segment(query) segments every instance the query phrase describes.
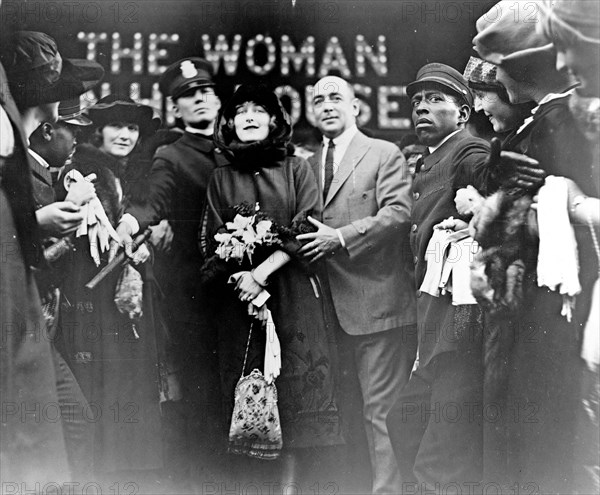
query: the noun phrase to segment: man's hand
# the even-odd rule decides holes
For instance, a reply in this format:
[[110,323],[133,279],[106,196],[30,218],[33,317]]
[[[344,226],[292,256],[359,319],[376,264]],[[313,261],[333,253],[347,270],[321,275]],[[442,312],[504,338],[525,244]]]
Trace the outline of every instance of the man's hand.
[[95,187],[93,183],[86,180],[83,181],[71,182],[65,201],[70,201],[76,205],[81,206],[87,203],[96,196]]
[[132,264],[136,265],[145,263],[151,256],[150,251],[146,243],[142,243],[137,250],[136,250],[132,259]]
[[40,227],[45,234],[62,237],[76,230],[85,218],[81,211],[80,207],[67,200],[62,202],[55,202],[50,204],[37,210],[36,215]]
[[150,228],[152,232],[150,239],[150,242],[154,248],[161,252],[168,253],[171,249],[172,242],[173,238],[173,231],[167,219],[163,219],[160,223],[151,227]]
[[308,221],[318,228],[317,232],[302,234],[296,236],[297,240],[301,241],[309,241],[298,252],[312,263],[324,257],[333,255],[336,251],[342,247],[336,229],[328,226],[308,216]]
[[543,185],[547,173],[541,168],[538,161],[522,154],[508,151],[501,151],[501,144],[499,138],[493,138],[491,144],[491,149],[487,164],[492,174],[498,181],[501,186],[510,188],[514,187],[526,190],[536,190]]
[[452,217],[448,217],[450,218],[444,220],[433,227],[434,229],[443,230],[450,230],[457,231],[462,230],[468,227],[468,224],[464,221],[459,219],[455,219]]
[[111,243],[109,255],[109,262],[113,260],[117,253],[120,246],[124,247],[126,256],[132,259],[134,258],[133,247],[133,242],[131,229],[129,225],[125,222],[120,222],[117,227],[116,231],[121,241],[120,244],[113,240],[111,240]]

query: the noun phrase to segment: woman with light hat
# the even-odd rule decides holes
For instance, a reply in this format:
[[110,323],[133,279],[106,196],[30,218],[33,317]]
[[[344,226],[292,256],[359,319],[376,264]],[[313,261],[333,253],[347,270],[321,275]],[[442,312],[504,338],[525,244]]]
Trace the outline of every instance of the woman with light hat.
[[[528,213],[531,197],[540,187],[540,182],[523,188],[502,188],[499,194],[487,201],[475,227],[489,267],[495,262],[489,283],[494,287],[494,302],[499,300],[505,305],[491,305],[502,325],[508,347],[501,380],[506,394],[497,403],[503,416],[495,423],[486,425],[485,465],[486,479],[507,486],[533,486],[542,493],[571,493],[573,484],[574,418],[580,376],[579,347],[580,326],[589,310],[591,290],[597,271],[588,229],[575,226],[575,241],[564,249],[572,258],[578,256],[580,267],[577,281],[576,261],[567,283],[562,285],[563,294],[543,286],[547,281],[548,267],[537,263],[541,247],[547,253],[547,245],[541,245],[536,234],[528,226]],[[497,78],[506,87],[511,103],[533,100],[538,105],[527,120],[505,140],[501,149],[527,155],[549,175],[569,177],[587,190],[593,190],[590,148],[569,111],[569,89],[574,85],[568,75],[555,71],[555,53],[551,44],[535,30],[542,6],[541,2],[502,2],[477,21],[478,34],[473,40],[475,48],[483,59],[498,66]],[[502,178],[503,155],[498,156],[496,174]],[[562,235],[557,244],[565,242],[570,235]],[[563,267],[563,260],[550,269]],[[580,290],[575,303],[576,285]]]
[[[600,160],[600,3],[593,1],[558,0],[546,8],[540,27],[542,32],[554,45],[557,53],[556,70],[568,70],[580,83],[570,101],[571,111],[593,147],[594,155],[594,183],[599,184]],[[578,493],[600,493],[600,462],[598,458],[600,447],[599,421],[600,415],[600,285],[597,279],[594,289],[590,314],[585,326],[581,348],[581,356],[585,364],[578,415],[577,435],[580,440],[576,448],[576,489]],[[586,224],[595,229],[596,239],[594,246],[600,259],[597,242],[600,222],[600,202],[598,198],[585,195],[575,183],[571,182],[569,190],[569,214],[573,223]]]
[[[159,353],[162,349],[162,328],[155,309],[156,296],[148,250],[144,244],[137,251],[132,263],[112,272],[93,291],[83,288],[110,259],[108,236],[97,235],[98,241],[91,244],[86,237],[95,238],[93,224],[84,235],[75,239],[77,249],[67,276],[65,294],[68,303],[63,306],[62,337],[72,369],[88,401],[96,405],[95,421],[94,470],[100,475],[112,472],[162,468],[160,421],[160,364]],[[66,167],[58,185],[64,194],[74,177],[96,175],[96,192],[112,227],[127,219],[122,212],[125,205],[132,201],[143,204],[145,178],[150,166],[150,159],[143,153],[142,142],[155,132],[158,120],[153,118],[153,108],[139,104],[128,98],[108,95],[86,111],[95,128],[91,144],[78,145],[70,165]]]

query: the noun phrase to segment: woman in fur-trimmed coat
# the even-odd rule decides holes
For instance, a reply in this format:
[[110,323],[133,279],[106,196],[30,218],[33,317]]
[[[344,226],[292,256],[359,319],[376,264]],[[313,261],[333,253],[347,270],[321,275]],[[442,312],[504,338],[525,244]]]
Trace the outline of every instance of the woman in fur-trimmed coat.
[[[161,332],[160,319],[155,317],[155,292],[150,262],[144,262],[115,270],[92,291],[84,287],[108,261],[108,252],[100,253],[100,266],[91,257],[88,236],[74,239],[76,247],[64,287],[64,298],[60,324],[65,355],[90,405],[87,418],[95,424],[94,449],[94,470],[100,475],[112,472],[162,468],[159,403]],[[95,173],[95,190],[113,227],[123,220],[122,212],[128,200],[142,201],[144,180],[151,163],[139,151],[141,138],[149,136],[155,129],[151,108],[111,95],[102,99],[87,111],[97,127],[92,139],[96,145],[84,144],[77,147],[71,164],[66,168],[57,188],[65,189],[65,178],[71,170],[78,170],[84,177]],[[132,304],[118,308],[115,299],[117,292]]]

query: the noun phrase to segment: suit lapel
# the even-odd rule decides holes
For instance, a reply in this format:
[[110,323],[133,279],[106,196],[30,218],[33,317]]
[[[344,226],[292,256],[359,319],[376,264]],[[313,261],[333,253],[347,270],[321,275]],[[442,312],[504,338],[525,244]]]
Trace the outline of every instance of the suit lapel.
[[321,165],[321,160],[323,148],[322,143],[318,148],[315,153],[308,158],[309,164],[310,164],[318,184],[319,195],[322,195],[322,185],[321,168],[320,163]]
[[324,204],[327,206],[346,181],[352,174],[358,164],[362,159],[368,150],[369,146],[368,138],[358,131],[352,140],[342,159],[338,169],[333,178],[331,186]]

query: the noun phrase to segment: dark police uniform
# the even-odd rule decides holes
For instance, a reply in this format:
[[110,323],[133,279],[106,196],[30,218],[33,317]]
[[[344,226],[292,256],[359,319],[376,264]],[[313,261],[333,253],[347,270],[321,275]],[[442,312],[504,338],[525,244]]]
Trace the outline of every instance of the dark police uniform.
[[[224,437],[220,423],[224,419],[220,407],[220,391],[216,349],[216,331],[208,321],[209,302],[200,282],[200,269],[204,261],[198,238],[199,227],[203,221],[207,187],[214,168],[228,162],[215,148],[211,137],[186,131],[180,139],[157,150],[147,182],[146,202],[131,206],[126,210],[138,220],[141,230],[164,219],[168,220],[174,233],[170,253],[157,254],[156,275],[165,296],[163,312],[170,336],[170,371],[177,376],[182,390],[182,397],[173,396],[163,405],[168,467],[185,475],[192,464],[219,463],[216,453],[220,452],[219,443]],[[167,69],[160,82],[163,93],[175,97],[191,89],[213,85],[210,64],[200,58],[189,58],[177,62]]]

